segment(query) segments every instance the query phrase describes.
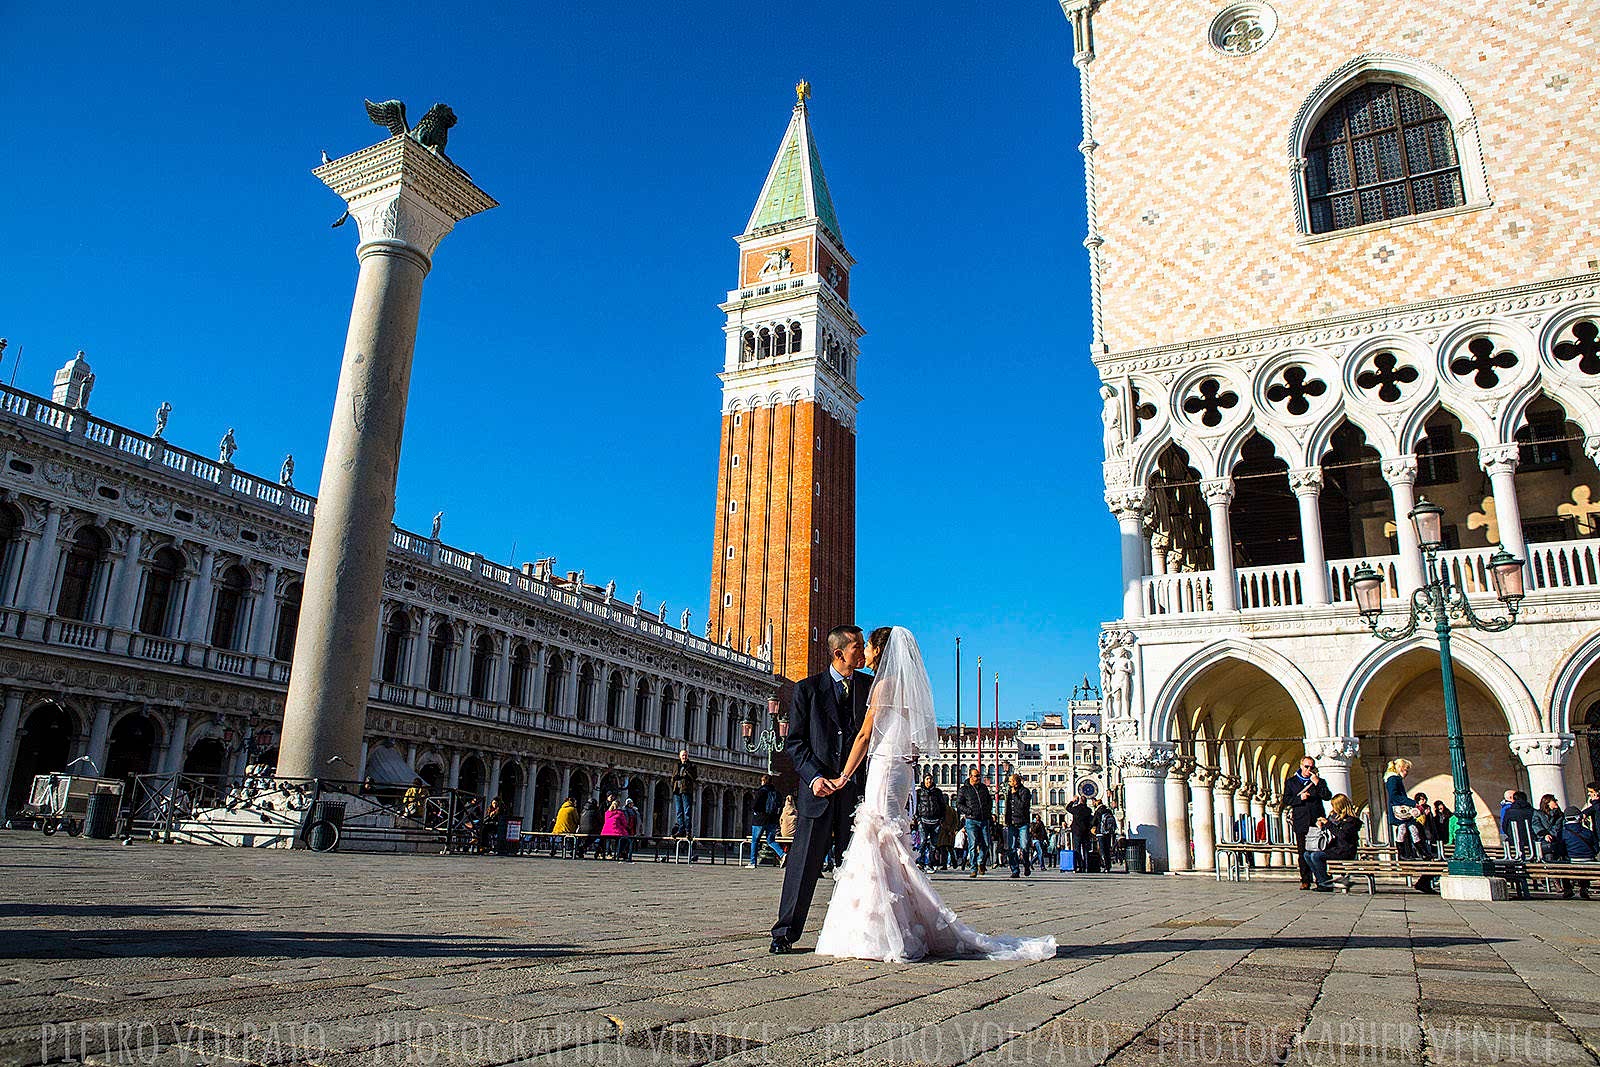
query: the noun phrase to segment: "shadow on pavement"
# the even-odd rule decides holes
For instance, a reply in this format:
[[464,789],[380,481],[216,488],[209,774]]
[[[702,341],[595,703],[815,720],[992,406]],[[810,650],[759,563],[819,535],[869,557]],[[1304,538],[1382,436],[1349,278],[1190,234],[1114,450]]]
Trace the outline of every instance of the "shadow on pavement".
[[15,929],[0,931],[0,959],[58,960],[100,958],[157,957],[169,959],[249,958],[367,958],[434,959],[447,958],[526,959],[572,956],[585,951],[572,945],[518,942],[469,936],[328,931],[250,931],[118,929],[75,930]]
[[1354,949],[1395,949],[1420,950],[1458,946],[1480,946],[1511,941],[1515,939],[1474,936],[1424,936],[1410,937],[1352,934],[1347,936],[1326,936],[1196,937],[1145,939],[1117,942],[1108,942],[1078,946],[1065,945],[1058,948],[1057,957],[1107,955],[1144,952],[1171,953],[1205,950],[1235,951],[1274,948],[1337,950]]
[[35,902],[0,902],[0,918],[35,917],[76,917],[88,919],[99,918],[123,918],[140,916],[201,915],[230,911],[234,912],[250,910],[243,905],[224,904],[206,905],[130,905],[101,903],[89,904],[70,904]]

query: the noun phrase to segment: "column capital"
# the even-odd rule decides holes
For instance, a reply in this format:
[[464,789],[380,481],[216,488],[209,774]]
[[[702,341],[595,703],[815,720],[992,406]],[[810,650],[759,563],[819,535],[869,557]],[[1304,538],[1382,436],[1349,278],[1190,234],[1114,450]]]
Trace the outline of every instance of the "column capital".
[[1479,463],[1483,470],[1490,475],[1515,473],[1520,449],[1517,444],[1498,444],[1479,448],[1478,454]]
[[1384,480],[1392,486],[1397,484],[1414,485],[1418,470],[1418,461],[1414,455],[1384,457],[1381,462],[1381,469]]
[[427,148],[408,135],[400,135],[324,164],[312,172],[346,201],[360,231],[359,257],[387,248],[412,252],[427,264],[438,245],[458,221],[497,206],[497,202],[473,183],[466,173],[442,155]]
[[1545,765],[1560,766],[1575,743],[1575,736],[1567,733],[1533,733],[1529,734],[1512,734],[1508,739],[1512,751],[1526,766]]
[[1111,758],[1118,766],[1124,778],[1165,778],[1173,761],[1174,747],[1171,743],[1159,742],[1148,742],[1114,746]]
[[1241,782],[1237,777],[1218,773],[1213,784],[1214,790],[1226,793],[1236,793]]
[[1175,756],[1172,760],[1168,770],[1169,779],[1180,782],[1187,780],[1196,769],[1195,761],[1191,758],[1182,756]]
[[1140,518],[1148,504],[1148,490],[1143,486],[1108,489],[1105,493],[1104,498],[1108,508],[1120,520]]
[[1296,468],[1289,471],[1289,476],[1291,488],[1294,494],[1299,497],[1319,495],[1324,487],[1324,475],[1321,466],[1314,467]]
[[1202,765],[1197,763],[1194,767],[1191,778],[1191,783],[1195,788],[1208,790],[1214,786],[1218,780],[1219,772],[1217,768]]
[[1231,503],[1234,493],[1233,481],[1231,477],[1203,479],[1201,483],[1201,493],[1209,506],[1225,506]]
[[1324,763],[1348,766],[1359,754],[1359,739],[1354,737],[1323,737],[1321,738],[1308,738],[1305,743],[1305,752],[1316,760],[1319,765]]

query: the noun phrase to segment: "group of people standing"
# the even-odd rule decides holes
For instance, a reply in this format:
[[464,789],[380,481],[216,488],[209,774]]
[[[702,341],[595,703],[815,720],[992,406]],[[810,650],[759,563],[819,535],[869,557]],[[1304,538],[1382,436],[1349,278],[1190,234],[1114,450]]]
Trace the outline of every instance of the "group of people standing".
[[595,859],[609,858],[622,862],[633,862],[633,843],[640,830],[640,814],[631,797],[612,793],[606,797],[604,811],[594,798],[589,798],[580,813],[574,797],[568,796],[558,810],[551,832],[558,835],[578,835],[579,839],[575,847],[576,856],[582,860],[592,852]]

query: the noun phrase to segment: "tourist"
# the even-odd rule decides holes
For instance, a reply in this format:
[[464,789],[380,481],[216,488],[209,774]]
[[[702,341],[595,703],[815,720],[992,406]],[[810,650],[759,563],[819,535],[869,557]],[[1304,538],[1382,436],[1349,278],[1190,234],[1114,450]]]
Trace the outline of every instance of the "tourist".
[[1034,853],[1035,865],[1042,869],[1047,866],[1047,847],[1049,839],[1048,832],[1041,817],[1036,814],[1029,830],[1030,837]]
[[1328,829],[1332,832],[1333,840],[1325,849],[1325,860],[1353,860],[1357,858],[1362,821],[1355,813],[1348,794],[1340,793],[1334,795],[1329,803]]
[[578,821],[578,813],[574,797],[568,795],[559,808],[550,833],[559,835],[564,834],[572,834],[576,832]]
[[1511,789],[1504,790],[1502,801],[1499,806],[1496,821],[1497,826],[1503,822],[1506,811],[1514,803],[1515,790]]
[[503,840],[503,832],[505,816],[505,809],[500,797],[496,796],[491,801],[478,827],[477,845],[479,853],[494,854],[499,851],[499,846]]
[[1091,823],[1095,838],[1098,868],[1108,874],[1111,869],[1114,846],[1118,831],[1116,815],[1112,808],[1096,796],[1092,803]]
[[1086,798],[1079,795],[1065,806],[1070,819],[1069,828],[1072,848],[1075,854],[1076,868],[1080,872],[1092,870],[1095,865],[1092,835],[1092,812]]
[[1411,798],[1404,790],[1404,779],[1412,767],[1411,761],[1403,758],[1397,758],[1390,761],[1385,769],[1386,816],[1392,840],[1401,859],[1420,859],[1421,843],[1421,830],[1417,821],[1418,813]]
[[778,841],[785,843],[792,842],[798,829],[798,814],[795,796],[791,794],[785,797],[783,810],[780,815]]
[[1566,858],[1563,836],[1565,814],[1557,798],[1552,794],[1543,794],[1531,820],[1532,839],[1538,860],[1549,862],[1559,861]]
[[697,782],[697,767],[690,761],[688,750],[679,750],[679,764],[674,768],[671,780],[673,814],[672,837],[691,836],[691,806],[692,798]]
[[596,859],[603,859],[607,857],[609,844],[612,857],[618,860],[622,858],[624,841],[629,837],[627,814],[621,800],[614,795],[610,799],[602,820],[602,825]]
[[942,870],[948,870],[961,866],[957,858],[956,838],[962,827],[961,817],[952,805],[947,805],[945,814],[941,823],[937,841]]
[[407,817],[415,819],[422,819],[427,790],[423,778],[415,777],[412,785],[402,795],[402,814]]
[[1020,775],[1014,773],[1008,776],[1008,787],[1004,797],[1004,818],[1005,848],[1012,878],[1016,878],[1023,874],[1031,878],[1032,864],[1029,830],[1032,819],[1032,792],[1022,781]]
[[583,859],[590,847],[598,844],[604,821],[603,813],[593,797],[587,800],[579,817],[576,832],[580,837],[576,849],[576,858]]
[[1326,815],[1325,801],[1331,800],[1332,793],[1326,782],[1319,776],[1313,756],[1305,755],[1300,761],[1298,768],[1286,777],[1282,794],[1291,806],[1291,824],[1299,857],[1300,889],[1308,890],[1312,881],[1312,870],[1305,857],[1309,850],[1306,844],[1306,837],[1310,829]]
[[1535,837],[1533,825],[1534,810],[1526,792],[1514,790],[1512,803],[1507,807],[1501,819],[1500,828],[1506,842],[1506,859],[1523,859],[1531,856]]
[[945,795],[935,784],[933,775],[929,773],[923,776],[921,785],[916,791],[914,802],[914,815],[920,833],[919,864],[926,870],[931,869],[938,855],[938,839],[948,805]]
[[986,783],[982,781],[979,770],[974,768],[969,771],[967,780],[958,791],[956,802],[957,810],[963,818],[967,856],[971,869],[970,879],[987,873],[987,847],[989,840],[989,825],[993,809],[992,795]]
[[781,812],[780,792],[773,786],[770,774],[763,774],[760,779],[760,785],[754,797],[748,867],[752,869],[758,868],[764,839],[767,846],[777,855],[781,867],[787,856],[776,840]]
[[1586,790],[1587,803],[1583,811],[1586,824],[1590,830],[1600,834],[1600,783],[1592,782],[1587,785]]
[[1309,872],[1312,882],[1311,887],[1314,891],[1331,892],[1335,888],[1327,870],[1327,851],[1334,841],[1334,836],[1330,826],[1330,819],[1325,816],[1319,816],[1314,824],[1303,833],[1296,831],[1297,839],[1301,842],[1303,850],[1300,857],[1301,872]]
[[[1585,825],[1582,810],[1573,805],[1566,808],[1562,836],[1566,859],[1570,862],[1594,862],[1600,849],[1596,833]],[[1582,899],[1590,900],[1590,880],[1584,879],[1576,883]],[[1572,882],[1564,882],[1563,897],[1570,898],[1572,894]]]
[[1453,811],[1441,800],[1435,800],[1430,810],[1424,817],[1424,837],[1442,846],[1453,844],[1455,828]]
[[1418,814],[1416,819],[1422,843],[1422,855],[1426,858],[1435,858],[1442,856],[1439,846],[1443,843],[1442,839],[1437,840],[1430,834],[1432,810],[1432,805],[1425,793],[1419,792],[1413,796],[1413,806]]

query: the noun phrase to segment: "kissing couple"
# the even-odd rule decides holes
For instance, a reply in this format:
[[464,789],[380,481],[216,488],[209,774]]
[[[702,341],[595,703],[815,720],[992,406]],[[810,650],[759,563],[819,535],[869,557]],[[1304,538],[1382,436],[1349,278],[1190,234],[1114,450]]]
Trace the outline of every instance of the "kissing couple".
[[777,921],[772,928],[771,953],[790,953],[801,935],[824,861],[832,850],[837,862],[834,890],[815,949],[817,954],[905,963],[927,957],[983,957],[1000,960],[1041,960],[1055,956],[1056,939],[985,935],[962,923],[943,901],[911,850],[909,804],[917,759],[938,755],[938,735],[930,683],[916,639],[903,627],[878,627],[865,640],[860,627],[837,626],[827,634],[829,668],[796,684],[785,747],[799,775],[798,824],[786,865]]

